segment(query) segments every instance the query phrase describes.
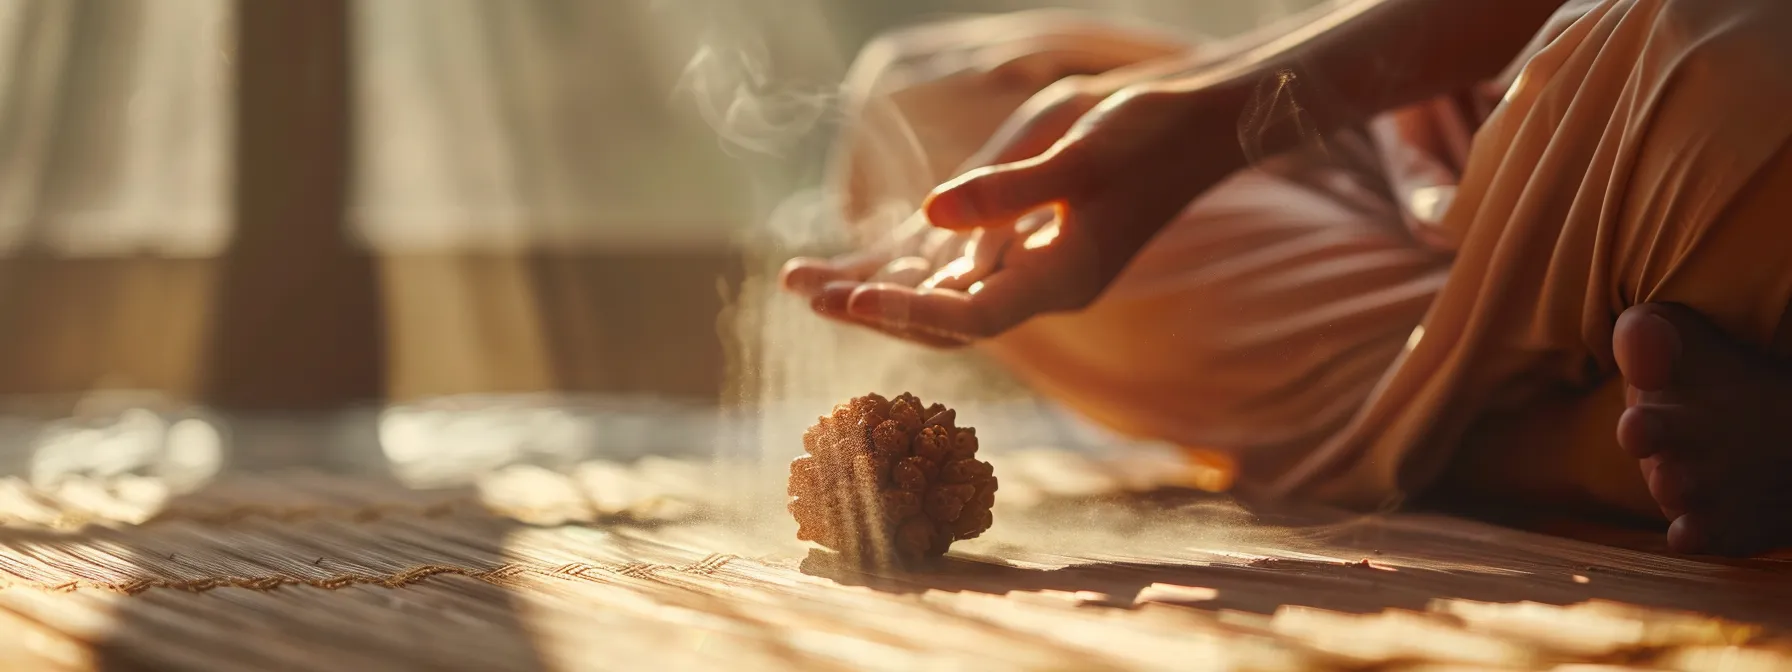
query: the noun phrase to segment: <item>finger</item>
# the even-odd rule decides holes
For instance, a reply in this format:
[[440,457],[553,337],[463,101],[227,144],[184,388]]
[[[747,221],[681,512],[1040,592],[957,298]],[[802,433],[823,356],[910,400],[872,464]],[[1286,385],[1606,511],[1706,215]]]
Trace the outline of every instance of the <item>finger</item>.
[[866,281],[872,283],[886,283],[914,287],[934,273],[934,264],[926,258],[911,256],[893,260],[871,275]]
[[931,267],[936,269],[962,256],[970,239],[971,233],[942,229],[929,225],[927,231],[920,236],[920,244],[914,255],[928,260]]
[[922,208],[932,225],[950,229],[963,229],[1010,224],[1028,214],[1048,206],[1057,206],[1079,187],[1085,172],[1072,145],[1061,142],[1041,156],[1032,159],[974,170],[939,187],[927,199]]
[[971,341],[996,335],[1006,330],[996,320],[988,319],[973,302],[973,293],[949,290],[924,290],[888,285],[866,285],[853,292],[846,308],[853,317],[875,323],[891,330],[924,334],[939,338]]
[[960,256],[942,265],[934,275],[920,285],[921,289],[942,289],[964,291],[987,278],[1001,268],[1016,241],[1031,235],[1042,226],[1057,221],[1052,212],[1035,212],[1022,218],[1011,227],[996,227],[974,230]]
[[959,257],[944,264],[929,278],[920,285],[920,289],[939,289],[963,291],[986,278],[998,269],[1008,247],[1016,237],[1017,229],[993,228],[976,230],[969,239]]
[[948,263],[917,285],[916,289],[922,292],[943,289],[957,291],[962,291],[979,280],[974,277],[981,269],[976,267],[974,258],[967,256],[963,256]]
[[969,344],[969,339],[947,337],[912,330],[902,329],[878,320],[868,320],[848,314],[846,308],[848,300],[853,291],[862,286],[862,283],[843,282],[829,284],[811,300],[811,309],[825,319],[864,328],[868,328],[905,341],[936,349],[948,349],[962,347]]
[[847,314],[896,330],[920,333],[942,338],[970,341],[999,335],[1035,315],[1054,310],[1049,286],[1012,273],[996,273],[974,291],[924,290],[885,284],[866,284],[853,291],[847,302]]
[[862,286],[862,282],[854,282],[843,281],[827,283],[810,297],[810,305],[812,310],[821,316],[841,320],[850,320],[847,311],[847,305],[853,291]]
[[1015,222],[1013,227],[1005,230],[1001,229],[992,230],[1010,234],[1008,238],[1023,237],[1028,236],[1057,222],[1060,216],[1054,211],[1035,211],[1024,216]]
[[980,322],[971,313],[968,293],[948,290],[920,290],[908,287],[875,284],[862,286],[849,297],[847,309],[849,315],[888,332],[915,334],[937,339],[970,343],[986,336]]
[[889,256],[874,252],[858,252],[827,259],[800,257],[792,259],[785,264],[780,273],[780,284],[786,290],[802,296],[813,296],[824,286],[831,282],[850,281],[862,281],[887,263]]

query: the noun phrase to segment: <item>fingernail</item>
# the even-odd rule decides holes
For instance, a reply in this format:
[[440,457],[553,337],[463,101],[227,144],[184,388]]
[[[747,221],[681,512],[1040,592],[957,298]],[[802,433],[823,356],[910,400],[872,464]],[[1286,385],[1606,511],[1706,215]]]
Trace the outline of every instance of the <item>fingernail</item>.
[[942,184],[930,193],[923,202],[922,211],[933,224],[950,228],[967,223],[979,221],[980,214],[971,200],[955,192],[970,182],[990,172],[989,167],[968,172]]
[[959,209],[954,206],[952,197],[937,190],[925,198],[921,207],[921,212],[931,225],[938,226],[948,226],[962,217]]
[[847,301],[846,308],[850,314],[861,317],[873,318],[882,317],[883,304],[877,293],[860,291],[853,293]]
[[811,299],[811,308],[818,312],[830,314],[841,314],[846,312],[849,298],[858,284],[849,282],[830,282],[823,286],[819,292]]

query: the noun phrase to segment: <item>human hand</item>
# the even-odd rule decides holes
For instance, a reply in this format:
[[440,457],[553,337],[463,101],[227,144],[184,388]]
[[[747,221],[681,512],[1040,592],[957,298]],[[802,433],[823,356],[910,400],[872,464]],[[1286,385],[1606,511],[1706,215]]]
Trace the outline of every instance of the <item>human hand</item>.
[[[856,107],[856,120],[844,138],[834,174],[848,220],[860,226],[860,250],[831,259],[796,259],[787,264],[783,277],[786,289],[815,300],[829,284],[879,282],[965,292],[1005,253],[1011,240],[1040,229],[1050,218],[1038,217],[971,230],[955,231],[933,227],[914,211],[921,197],[940,181],[967,169],[1036,156],[1057,141],[1085,113],[1127,84],[1185,64],[1188,47],[1151,34],[1128,33],[1083,21],[1065,23],[1062,13],[1042,13],[1024,38],[979,46],[986,59],[983,66],[937,66],[903,73],[901,52],[934,48],[945,38],[969,39],[959,29],[977,28],[977,21],[956,23],[893,38],[889,46],[868,50],[849,82],[848,90],[887,91],[877,81],[911,82],[908,88],[896,88]],[[1056,81],[1018,105],[1012,102],[1014,92],[1035,90],[1050,77]],[[918,76],[955,68],[953,76],[913,84]],[[961,343],[911,334],[909,338],[940,347]],[[904,133],[911,118],[916,128],[951,129],[932,133]],[[1058,76],[1063,73],[1104,68],[1103,74]],[[825,315],[854,322],[841,311],[820,311]],[[926,161],[892,160],[916,154]],[[992,122],[994,111],[1008,115]],[[912,145],[889,145],[893,138]],[[963,58],[934,55],[934,59]]]
[[[883,211],[882,218],[902,218],[876,236],[863,236],[860,250],[828,259],[796,258],[786,264],[782,277],[785,289],[811,299],[818,314],[879,329],[881,323],[854,318],[844,310],[845,293],[869,282],[922,290],[968,291],[1003,260],[1015,240],[1044,229],[1052,220],[1048,213],[961,230],[936,227],[913,205],[898,202]],[[1073,77],[1063,79],[1035,95],[1001,127],[967,163],[972,166],[988,166],[1037,156],[1062,137],[1075,122],[1119,87],[1111,78]],[[961,346],[965,340],[900,332],[901,337],[939,347]]]
[[[1246,92],[1231,85],[1191,86],[1180,83],[1135,84],[1106,97],[1054,137],[1051,125],[1020,115],[986,149],[996,165],[973,170],[935,190],[922,211],[937,231],[973,232],[955,258],[938,264],[955,251],[950,245],[936,245],[929,256],[878,265],[888,250],[851,256],[822,269],[798,259],[786,267],[786,286],[809,293],[815,311],[927,345],[949,347],[999,335],[1038,314],[1079,309],[1094,301],[1144,245],[1197,194],[1244,166],[1236,125]],[[1045,137],[1053,137],[1036,157],[1026,152]],[[1075,109],[1071,103],[1041,104],[1047,109]]]
[[[1064,10],[1042,10],[952,20],[893,31],[872,41],[855,60],[842,87],[844,120],[828,176],[833,193],[841,195],[844,219],[872,236],[886,235],[890,227],[908,216],[937,184],[990,161],[973,158],[1000,126],[1036,93],[1067,77],[1098,74],[1187,52],[1190,45],[1174,37],[1140,29],[1116,27]],[[1059,123],[1065,127],[1096,101],[1097,97]]]

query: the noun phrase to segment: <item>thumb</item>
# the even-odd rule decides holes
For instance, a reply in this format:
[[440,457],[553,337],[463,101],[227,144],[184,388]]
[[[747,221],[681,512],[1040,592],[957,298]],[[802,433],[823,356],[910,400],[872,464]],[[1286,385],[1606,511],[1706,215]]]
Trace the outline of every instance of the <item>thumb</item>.
[[928,196],[922,208],[929,221],[936,227],[959,230],[1009,224],[1032,212],[1063,202],[1080,183],[1080,167],[1065,150],[1068,146],[1060,144],[1043,155],[1030,159],[973,170],[937,188]]

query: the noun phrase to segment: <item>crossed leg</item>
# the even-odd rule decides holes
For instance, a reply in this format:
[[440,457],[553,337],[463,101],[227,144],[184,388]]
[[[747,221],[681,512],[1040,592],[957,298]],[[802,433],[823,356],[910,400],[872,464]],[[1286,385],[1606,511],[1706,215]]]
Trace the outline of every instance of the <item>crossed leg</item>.
[[[1481,129],[1445,228],[1457,254],[1447,265],[1395,231],[1385,214],[1361,216],[1334,198],[1302,203],[1313,191],[1244,182],[1209,193],[1141,257],[1105,298],[1081,314],[1040,318],[988,346],[1038,387],[1126,430],[1248,456],[1270,453],[1297,457],[1273,479],[1270,490],[1366,507],[1434,484],[1475,420],[1565,390],[1595,391],[1618,375],[1632,390],[1623,416],[1604,416],[1603,440],[1567,435],[1545,451],[1628,451],[1638,459],[1651,494],[1673,523],[1670,541],[1679,550],[1742,554],[1792,543],[1792,440],[1774,424],[1792,402],[1792,332],[1783,324],[1792,294],[1792,118],[1791,64],[1792,5],[1754,0],[1606,0],[1575,3],[1584,12],[1529,61],[1501,110]],[[1420,317],[1423,337],[1405,338]]]
[[1512,451],[1556,455],[1564,469],[1589,451],[1626,451],[1637,459],[1654,501],[1672,522],[1669,543],[1680,551],[1749,554],[1792,544],[1792,436],[1779,429],[1781,411],[1792,410],[1792,337],[1786,321],[1792,290],[1792,130],[1791,46],[1781,37],[1792,25],[1792,6],[1748,0],[1604,0],[1576,5],[1584,13],[1529,60],[1501,109],[1482,127],[1446,224],[1460,245],[1450,274],[1423,326],[1427,336],[1404,356],[1354,422],[1279,487],[1356,503],[1432,485],[1479,417],[1607,387],[1615,377],[1628,387],[1622,416],[1590,403],[1581,408],[1607,423],[1599,438],[1568,431],[1530,433],[1547,444]]

